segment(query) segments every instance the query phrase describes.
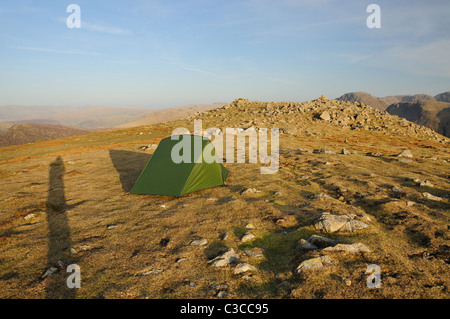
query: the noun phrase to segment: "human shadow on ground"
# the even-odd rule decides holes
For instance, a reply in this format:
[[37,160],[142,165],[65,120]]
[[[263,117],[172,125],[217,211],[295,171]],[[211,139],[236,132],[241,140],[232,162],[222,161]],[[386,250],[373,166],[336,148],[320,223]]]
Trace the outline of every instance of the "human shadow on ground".
[[71,254],[70,250],[72,246],[71,233],[67,214],[69,210],[85,202],[85,200],[69,206],[66,201],[63,177],[65,170],[64,164],[62,159],[59,155],[55,161],[50,164],[49,171],[49,183],[48,196],[46,204],[46,212],[49,235],[47,262],[47,271],[44,277],[46,281],[46,287],[45,291],[47,299],[72,299],[76,298],[76,288],[69,288],[67,285],[67,277],[69,274],[65,271],[68,265],[76,263],[76,259]]

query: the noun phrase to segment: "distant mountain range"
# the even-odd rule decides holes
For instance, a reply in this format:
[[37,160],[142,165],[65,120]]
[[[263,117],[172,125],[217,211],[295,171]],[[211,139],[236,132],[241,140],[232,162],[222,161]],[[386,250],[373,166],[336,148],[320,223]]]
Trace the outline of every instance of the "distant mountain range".
[[445,136],[450,137],[450,91],[433,96],[425,94],[387,96],[388,97],[379,98],[366,92],[355,92],[347,93],[336,99],[342,101],[359,102],[373,107],[379,110],[386,111],[391,114],[402,117],[412,122],[428,127]]
[[110,128],[118,125],[136,120],[150,112],[152,110],[146,109],[119,107],[113,107],[91,106],[82,108],[45,106],[38,106],[34,107],[24,106],[9,106],[0,106],[0,122],[13,124],[30,122],[35,123],[63,125],[84,129]]
[[[227,103],[214,103],[212,104],[194,104],[184,105],[162,110],[155,110],[119,107],[102,107],[94,106],[82,108],[45,106],[39,107],[11,106],[0,106],[0,146],[16,145],[60,138],[90,133],[94,131],[118,128],[126,128],[165,122],[184,118],[196,113],[220,107]],[[358,102],[403,118],[420,125],[428,127],[445,136],[450,137],[450,91],[433,96],[424,94],[387,96],[380,98],[365,92],[353,92],[347,93],[336,99],[340,101]]]
[[176,120],[189,116],[197,112],[205,111],[225,105],[225,103],[215,103],[211,104],[195,104],[183,105],[163,110],[152,111],[148,109],[109,107],[91,107],[81,108],[44,106],[40,107],[6,106],[0,106],[0,147],[5,146],[16,145],[49,140],[90,133],[94,131],[141,126]]

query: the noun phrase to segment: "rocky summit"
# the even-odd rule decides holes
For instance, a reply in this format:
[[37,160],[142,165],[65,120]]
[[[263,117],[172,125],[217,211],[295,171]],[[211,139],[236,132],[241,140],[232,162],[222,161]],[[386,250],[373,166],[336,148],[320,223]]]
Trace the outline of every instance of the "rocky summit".
[[[228,104],[175,121],[89,134],[55,140],[1,148],[0,162],[0,298],[448,298],[449,284],[450,140],[428,128],[357,102],[338,101],[323,97],[305,102],[260,102],[239,98]],[[279,128],[279,168],[271,174],[261,174],[260,167],[266,163],[250,162],[246,151],[245,162],[236,162],[226,153],[224,165],[230,172],[224,186],[209,188],[180,197],[135,195],[129,192],[161,140],[180,127],[193,132],[195,120],[202,120],[203,129],[214,128],[223,132],[228,128],[250,130]],[[67,288],[67,268],[77,264],[81,275],[81,289]],[[375,270],[379,272],[380,282],[371,285]]]

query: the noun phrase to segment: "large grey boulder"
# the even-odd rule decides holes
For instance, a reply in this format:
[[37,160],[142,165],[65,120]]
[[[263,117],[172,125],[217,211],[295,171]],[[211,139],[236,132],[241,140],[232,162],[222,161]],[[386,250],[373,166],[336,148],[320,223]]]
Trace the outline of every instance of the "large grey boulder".
[[332,214],[325,212],[315,221],[314,226],[317,230],[323,231],[327,233],[342,232],[353,232],[357,230],[362,229],[369,227],[369,225],[361,221],[354,219],[354,215],[338,215]]
[[296,272],[299,274],[307,272],[318,271],[323,269],[325,265],[333,263],[332,262],[332,261],[328,256],[324,255],[316,258],[312,258],[304,261],[296,268]]
[[209,262],[212,266],[217,267],[222,267],[227,266],[238,261],[239,260],[239,256],[231,247],[228,251],[220,255],[213,259]]

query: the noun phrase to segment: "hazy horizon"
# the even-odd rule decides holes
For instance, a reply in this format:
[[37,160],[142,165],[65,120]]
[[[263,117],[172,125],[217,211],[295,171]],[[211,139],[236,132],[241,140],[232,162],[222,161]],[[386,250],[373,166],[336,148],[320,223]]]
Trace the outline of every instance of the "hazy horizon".
[[[450,62],[447,57],[450,47],[450,3],[446,1],[387,1],[365,2],[353,0],[343,3],[335,0],[231,1],[190,0],[186,1],[78,1],[62,2],[25,0],[21,1],[5,1],[0,4],[0,37],[1,41],[0,86],[0,105],[86,107],[93,106],[144,108],[160,109],[189,104],[211,104],[217,102],[230,102],[238,97],[264,101],[306,101],[324,95],[330,98],[336,98],[347,92],[364,91],[378,97],[407,94],[428,94],[433,96],[449,90],[450,76]],[[381,29],[371,29],[366,26],[367,5],[377,3],[381,9]],[[65,21],[71,14],[65,10],[71,2],[81,7],[81,28],[68,28]]]

